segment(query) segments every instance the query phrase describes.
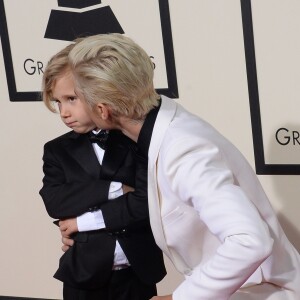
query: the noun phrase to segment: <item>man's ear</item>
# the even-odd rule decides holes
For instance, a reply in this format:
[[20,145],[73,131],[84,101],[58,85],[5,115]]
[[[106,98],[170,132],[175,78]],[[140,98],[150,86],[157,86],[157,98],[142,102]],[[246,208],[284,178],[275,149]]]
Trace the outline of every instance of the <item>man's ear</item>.
[[98,103],[96,109],[98,114],[101,118],[103,120],[107,120],[109,117],[109,111],[108,107],[104,104],[102,103]]

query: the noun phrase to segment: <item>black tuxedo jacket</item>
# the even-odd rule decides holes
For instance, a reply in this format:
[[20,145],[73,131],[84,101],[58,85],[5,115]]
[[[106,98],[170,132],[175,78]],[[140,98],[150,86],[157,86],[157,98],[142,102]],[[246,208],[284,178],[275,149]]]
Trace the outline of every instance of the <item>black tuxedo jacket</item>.
[[[59,267],[54,277],[73,287],[88,289],[98,288],[105,284],[110,277],[113,263],[116,240],[117,238],[133,269],[142,281],[149,284],[157,283],[166,275],[162,253],[155,243],[150,227],[147,198],[147,162],[137,155],[134,143],[118,131],[110,131],[104,158],[101,167],[98,161],[93,148],[86,134],[78,134],[72,131],[45,144],[43,159],[44,163],[43,168],[44,173],[43,186],[40,192],[48,213],[52,218],[61,219],[76,217],[85,212],[100,208],[102,211],[106,226],[105,230],[76,233],[73,237],[76,243],[61,257]],[[113,200],[108,200],[110,181],[118,181],[136,188],[135,192],[131,192]]]

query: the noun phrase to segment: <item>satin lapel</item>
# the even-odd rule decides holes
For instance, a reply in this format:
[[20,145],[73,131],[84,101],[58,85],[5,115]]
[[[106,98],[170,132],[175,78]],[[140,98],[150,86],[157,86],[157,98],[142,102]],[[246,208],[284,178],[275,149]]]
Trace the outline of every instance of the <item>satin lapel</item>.
[[107,147],[104,156],[103,160],[102,165],[101,175],[106,178],[109,177],[109,178],[113,178],[113,177],[120,167],[125,158],[128,153],[129,149],[129,145],[130,141],[119,133],[111,130],[107,141]]
[[161,212],[161,201],[162,201],[159,190],[157,178],[157,168],[159,152],[161,145],[167,129],[176,112],[176,105],[175,100],[167,99],[162,95],[162,101],[160,110],[159,110],[153,131],[149,151],[148,174],[148,196],[150,219],[152,230],[156,241],[159,246],[169,258],[173,258],[167,245],[162,223]]
[[161,200],[157,184],[156,167],[155,165],[152,169],[148,169],[148,202],[149,208],[150,222],[152,230],[155,240],[157,244],[166,255],[171,259],[171,255],[167,245],[166,240],[164,233],[161,216],[160,202]]
[[74,134],[70,136],[70,138],[67,145],[66,144],[66,149],[69,153],[86,171],[89,174],[93,177],[98,178],[100,174],[101,167],[94,151],[93,147],[88,138],[86,134],[78,134],[74,132]]

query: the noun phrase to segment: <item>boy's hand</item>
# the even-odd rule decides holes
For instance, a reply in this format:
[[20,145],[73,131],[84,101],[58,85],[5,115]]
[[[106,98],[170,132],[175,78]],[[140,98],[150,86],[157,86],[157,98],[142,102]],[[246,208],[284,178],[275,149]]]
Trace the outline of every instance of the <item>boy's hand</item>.
[[77,220],[76,218],[72,218],[70,219],[60,220],[59,222],[59,226],[61,233],[62,237],[68,238],[69,237],[70,237],[72,233],[78,232]]
[[70,238],[68,238],[62,237],[62,241],[63,245],[61,249],[65,252],[72,246],[74,245],[74,240],[73,240]]
[[124,184],[122,184],[123,195],[124,194],[125,194],[129,192],[133,192],[134,190],[135,189],[131,187]]

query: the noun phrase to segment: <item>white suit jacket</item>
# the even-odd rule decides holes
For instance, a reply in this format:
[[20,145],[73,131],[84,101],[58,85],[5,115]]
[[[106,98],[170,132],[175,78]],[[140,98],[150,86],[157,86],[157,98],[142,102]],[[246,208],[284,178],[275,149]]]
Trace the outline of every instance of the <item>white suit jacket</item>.
[[173,300],[185,300],[266,299],[300,299],[300,259],[299,255],[287,238],[279,224],[275,214],[253,170],[239,151],[210,125],[198,117],[188,112],[173,100],[162,96],[162,103],[153,130],[149,151],[148,178],[149,209],[152,229],[157,243],[179,271],[185,275],[185,281],[174,291]]

